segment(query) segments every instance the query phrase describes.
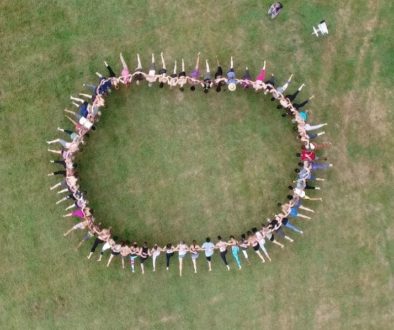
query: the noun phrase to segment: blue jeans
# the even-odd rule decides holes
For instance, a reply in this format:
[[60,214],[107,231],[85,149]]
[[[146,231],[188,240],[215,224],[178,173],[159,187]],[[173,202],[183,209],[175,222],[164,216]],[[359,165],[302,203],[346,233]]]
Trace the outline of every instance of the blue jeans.
[[296,232],[300,233],[302,232],[299,228],[295,226],[291,223],[290,222],[289,220],[284,226]]

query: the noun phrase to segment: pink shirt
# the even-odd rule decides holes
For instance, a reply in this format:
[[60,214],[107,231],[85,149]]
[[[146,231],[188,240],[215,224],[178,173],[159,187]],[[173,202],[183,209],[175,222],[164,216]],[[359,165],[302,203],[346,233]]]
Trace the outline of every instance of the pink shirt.
[[126,67],[124,67],[121,72],[122,77],[124,78],[124,82],[127,83],[129,83],[131,81],[131,77],[129,77],[129,73],[130,75],[128,68]]
[[259,74],[256,78],[256,80],[264,81],[265,77],[266,71],[265,69],[261,69],[260,73]]
[[72,214],[73,217],[84,218],[85,214],[84,214],[83,210],[79,209],[77,209],[73,211]]

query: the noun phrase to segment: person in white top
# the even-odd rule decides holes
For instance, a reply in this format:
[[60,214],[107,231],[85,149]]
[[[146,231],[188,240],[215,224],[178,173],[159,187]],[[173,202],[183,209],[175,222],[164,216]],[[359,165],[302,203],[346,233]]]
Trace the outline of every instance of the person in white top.
[[156,76],[156,72],[155,59],[153,52],[152,54],[152,60],[150,68],[147,77],[146,75],[146,79],[148,82],[148,86],[151,87],[153,83],[157,81],[158,76]]
[[206,251],[205,252],[205,256],[208,263],[208,267],[209,271],[212,271],[211,264],[211,260],[212,256],[214,253],[215,245],[211,242],[209,237],[207,237],[205,242],[202,245],[202,250]]
[[175,249],[177,252],[178,250],[179,268],[179,272],[180,276],[182,276],[183,264],[183,259],[186,255],[189,250],[188,246],[186,245],[184,241],[180,241],[180,242],[176,248]]
[[160,254],[162,250],[156,243],[151,250],[152,259],[153,265],[153,272],[155,272],[156,268],[156,260],[157,258]]
[[252,231],[255,235],[261,249],[269,261],[271,261],[271,259],[265,247],[265,240],[263,235],[259,230],[258,232],[257,228],[253,228]]

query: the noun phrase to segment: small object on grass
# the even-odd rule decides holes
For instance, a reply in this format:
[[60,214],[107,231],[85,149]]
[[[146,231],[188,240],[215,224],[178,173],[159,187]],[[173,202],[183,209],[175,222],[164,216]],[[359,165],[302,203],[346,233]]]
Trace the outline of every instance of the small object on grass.
[[318,25],[316,29],[313,25],[313,34],[317,37],[319,37],[319,32],[320,34],[320,36],[328,35],[328,28],[326,23],[325,20],[322,20]]
[[271,18],[272,19],[276,18],[279,14],[283,7],[283,6],[280,2],[276,2],[271,5],[268,11],[268,14]]

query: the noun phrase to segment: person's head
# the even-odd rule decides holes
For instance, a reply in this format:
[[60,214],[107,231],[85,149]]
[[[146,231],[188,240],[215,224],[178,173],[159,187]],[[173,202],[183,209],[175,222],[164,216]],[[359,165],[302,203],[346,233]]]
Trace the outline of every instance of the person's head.
[[230,238],[231,240],[235,238],[234,237],[233,235],[230,235]]
[[135,240],[133,243],[133,247],[136,248],[138,247],[137,241],[136,243]]
[[236,90],[236,84],[235,83],[231,83],[229,84],[228,85],[228,89],[232,92]]
[[218,236],[217,237],[217,238],[220,242],[222,239],[222,237],[220,235]]
[[143,246],[145,249],[148,245],[149,244],[145,241],[143,244]]
[[169,249],[173,246],[172,245],[171,243],[167,243],[166,248]]
[[252,229],[252,233],[256,233],[258,231],[256,227],[253,227]]
[[301,157],[301,154],[300,153],[296,153],[297,158],[298,157]]
[[184,87],[180,87],[179,89],[182,93],[184,91]]
[[278,207],[281,207],[282,205],[279,201],[277,204]]
[[206,243],[207,241],[208,243],[211,241],[210,237],[207,237],[206,239]]
[[153,249],[157,250],[158,249],[158,245],[156,244],[154,244]]
[[292,200],[293,198],[293,196],[291,195],[287,195],[287,199],[289,200]]
[[301,162],[300,163],[299,161],[298,166],[303,167],[304,164]]
[[296,168],[294,171],[297,173],[300,173],[300,169]]
[[278,5],[281,10],[283,7],[282,3],[278,2]]
[[290,184],[288,187],[289,190],[293,190],[294,189]]
[[192,243],[194,245],[198,244],[197,243],[196,240],[193,240]]
[[92,126],[91,127],[91,128],[94,132],[96,129],[96,127],[94,125]]
[[196,89],[194,85],[190,87],[191,92],[192,91],[196,91],[194,90]]
[[246,235],[245,234],[241,234],[241,238],[244,239],[246,238]]
[[251,231],[247,231],[247,233],[246,233],[248,237],[249,237],[253,235]]

